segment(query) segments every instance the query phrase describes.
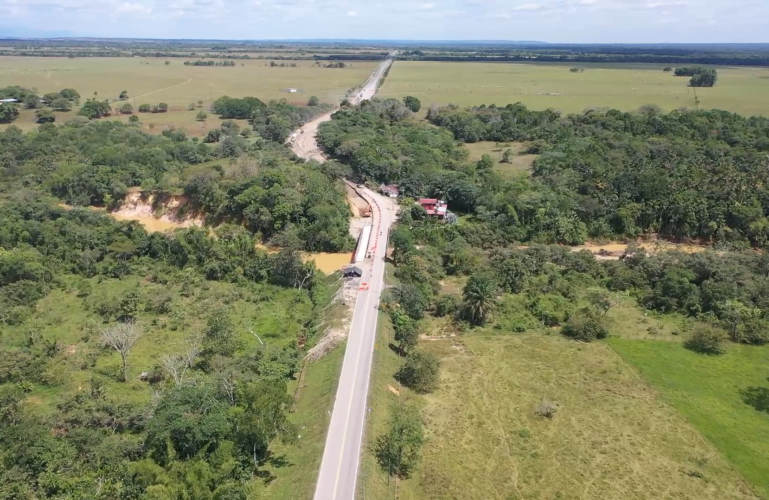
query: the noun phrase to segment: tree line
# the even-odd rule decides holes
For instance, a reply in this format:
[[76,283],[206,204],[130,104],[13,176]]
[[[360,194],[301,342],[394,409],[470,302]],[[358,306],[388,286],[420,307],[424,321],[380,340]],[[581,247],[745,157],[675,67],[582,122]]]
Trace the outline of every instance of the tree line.
[[688,86],[695,87],[713,87],[717,80],[717,70],[713,68],[706,68],[698,66],[691,66],[687,67],[676,68],[674,72],[675,76],[687,76],[692,77]]

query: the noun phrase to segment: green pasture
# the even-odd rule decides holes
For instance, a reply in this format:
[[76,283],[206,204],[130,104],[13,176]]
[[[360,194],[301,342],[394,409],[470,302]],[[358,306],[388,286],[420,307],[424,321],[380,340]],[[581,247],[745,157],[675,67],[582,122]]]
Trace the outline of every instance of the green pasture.
[[[552,64],[447,62],[423,62],[397,61],[392,69],[379,96],[401,98],[409,94],[421,98],[424,108],[432,104],[455,104],[463,106],[486,104],[504,105],[520,101],[532,109],[553,108],[567,113],[580,112],[590,108],[612,108],[628,111],[634,110],[645,104],[655,104],[666,110],[695,107],[695,90],[687,86],[688,78],[676,77],[670,72],[663,72],[664,64],[601,64],[579,63],[559,65]],[[747,115],[769,115],[769,68],[718,67],[719,79],[715,87],[696,89],[702,109],[719,108]],[[585,71],[574,73],[568,71],[573,66]]]
[[721,356],[702,355],[687,350],[679,343],[659,341],[643,341],[612,338],[609,343],[622,357],[635,367],[662,394],[664,399],[673,405],[708,441],[716,446],[727,460],[765,497],[769,497],[769,380],[769,347],[731,345],[727,353]]
[[[286,64],[296,63],[299,67],[269,67],[269,60],[238,60],[235,67],[206,67],[184,66],[182,58],[172,58],[169,65],[165,65],[165,60],[152,58],[69,58],[0,57],[0,88],[12,85],[36,88],[41,95],[67,88],[73,88],[81,94],[83,100],[93,97],[114,100],[126,89],[135,114],[139,115],[144,129],[149,132],[158,133],[169,127],[187,128],[191,136],[202,136],[222,122],[211,113],[205,122],[196,121],[197,113],[202,109],[207,112],[212,101],[224,95],[232,97],[255,96],[265,101],[284,98],[291,102],[304,105],[313,94],[322,101],[336,104],[342,100],[349,89],[363,83],[377,66],[375,61],[351,62],[346,68],[336,69],[317,67],[312,60],[285,61]],[[37,128],[34,110],[22,110],[21,115],[13,124],[26,131]],[[141,104],[156,104],[162,102],[169,104],[168,113],[140,114],[136,111]],[[75,116],[78,108],[68,113],[57,113],[57,123],[63,123]],[[188,105],[203,100],[203,108],[188,112]],[[113,114],[109,119],[128,120],[128,115]],[[286,88],[297,88],[297,93],[287,93]],[[1,131],[9,125],[0,125]],[[118,107],[121,101],[112,105]]]

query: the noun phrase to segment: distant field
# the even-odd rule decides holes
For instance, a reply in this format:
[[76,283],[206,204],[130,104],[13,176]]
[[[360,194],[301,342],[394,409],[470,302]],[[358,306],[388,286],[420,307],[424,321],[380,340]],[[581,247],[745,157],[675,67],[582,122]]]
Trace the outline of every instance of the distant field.
[[[75,88],[84,99],[93,97],[95,91],[100,99],[116,99],[122,90],[128,90],[130,103],[136,108],[141,104],[169,103],[170,110],[167,114],[139,115],[147,130],[151,122],[157,126],[154,131],[158,133],[166,126],[186,127],[193,135],[204,135],[207,129],[217,127],[220,122],[212,115],[206,123],[195,122],[196,111],[187,111],[187,105],[202,99],[206,110],[213,100],[224,95],[234,97],[253,96],[265,100],[285,98],[292,102],[304,104],[313,94],[324,102],[337,103],[343,99],[347,90],[364,82],[376,66],[376,62],[353,62],[345,69],[329,69],[315,66],[313,60],[286,61],[286,64],[297,63],[297,68],[271,68],[268,61],[236,61],[236,67],[196,67],[183,65],[184,60],[172,59],[167,67],[163,59],[125,58],[48,58],[0,57],[0,88],[11,85],[37,88],[39,93],[43,94],[67,88]],[[34,111],[24,110],[14,124],[24,130],[35,129]],[[76,110],[70,113],[57,114],[57,123],[62,123],[76,114]],[[300,89],[298,93],[289,94],[283,90],[290,87]],[[127,116],[111,118],[127,121]]]
[[[380,96],[401,98],[407,95],[413,95],[422,99],[424,109],[431,104],[456,104],[464,106],[486,104],[505,105],[509,103],[521,102],[533,109],[553,108],[565,112],[580,112],[592,107],[609,107],[627,111],[634,110],[645,104],[655,104],[666,110],[695,106],[694,90],[687,86],[688,78],[677,77],[662,71],[664,65],[636,64],[598,64],[576,63],[568,65],[504,63],[482,63],[416,62],[400,61],[395,63],[381,91]],[[747,115],[769,115],[769,68],[718,67],[719,79],[715,88],[697,89],[701,108],[719,108]],[[571,73],[569,67],[583,68],[585,72]]]

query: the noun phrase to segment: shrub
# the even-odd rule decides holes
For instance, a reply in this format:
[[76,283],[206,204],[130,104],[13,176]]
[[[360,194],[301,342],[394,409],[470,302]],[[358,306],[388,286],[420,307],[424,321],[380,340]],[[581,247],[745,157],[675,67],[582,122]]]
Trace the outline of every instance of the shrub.
[[536,406],[535,410],[535,414],[541,417],[550,419],[553,418],[558,409],[557,403],[544,399]]
[[405,363],[396,374],[396,378],[403,384],[418,393],[428,393],[434,391],[437,386],[440,367],[440,363],[437,357],[429,353],[425,353],[418,351],[412,351],[407,357]]
[[590,309],[585,308],[572,315],[563,327],[561,333],[568,337],[586,342],[590,342],[597,339],[604,339],[608,334],[603,319]]
[[435,316],[440,317],[444,317],[452,314],[458,310],[460,303],[459,298],[453,295],[441,295],[437,300],[435,306]]
[[726,350],[726,344],[727,338],[726,333],[718,329],[706,326],[698,326],[684,343],[684,347],[692,351],[704,354],[709,354],[716,355],[723,354]]
[[48,110],[39,110],[35,112],[36,116],[36,121],[41,124],[46,123],[51,123],[55,121],[55,116],[52,111]]

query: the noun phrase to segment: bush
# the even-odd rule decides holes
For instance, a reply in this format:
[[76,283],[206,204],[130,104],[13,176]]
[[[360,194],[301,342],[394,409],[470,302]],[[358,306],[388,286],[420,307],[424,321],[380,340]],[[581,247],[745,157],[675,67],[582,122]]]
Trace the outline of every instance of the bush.
[[704,354],[720,355],[726,351],[726,347],[727,337],[726,333],[718,329],[706,326],[701,326],[696,328],[690,336],[684,343],[684,347],[692,351]]
[[63,98],[57,98],[50,103],[51,108],[57,111],[66,112],[71,110],[72,106],[70,100]]
[[429,353],[425,353],[418,351],[412,351],[407,357],[404,364],[395,376],[402,384],[419,393],[428,393],[434,391],[437,387],[440,368],[440,363],[437,357]]
[[48,110],[39,110],[35,112],[36,116],[36,122],[41,124],[46,123],[51,123],[55,121],[55,116],[52,111]]
[[460,303],[459,298],[453,295],[441,295],[437,300],[435,306],[435,316],[440,317],[444,317],[452,314],[458,310]]
[[603,319],[599,316],[591,309],[585,308],[573,314],[562,328],[561,333],[570,338],[586,342],[590,342],[597,339],[604,339],[608,334]]
[[544,399],[536,406],[535,410],[535,414],[541,417],[550,419],[553,418],[558,409],[557,403]]
[[143,113],[147,113],[151,111],[151,106],[148,104],[141,104],[138,109],[139,112]]

